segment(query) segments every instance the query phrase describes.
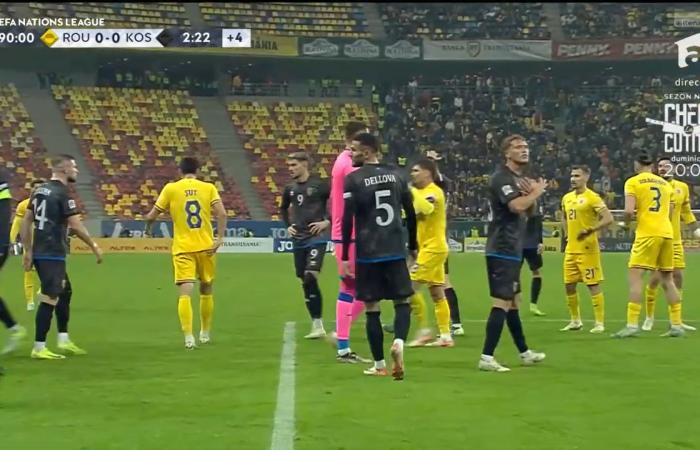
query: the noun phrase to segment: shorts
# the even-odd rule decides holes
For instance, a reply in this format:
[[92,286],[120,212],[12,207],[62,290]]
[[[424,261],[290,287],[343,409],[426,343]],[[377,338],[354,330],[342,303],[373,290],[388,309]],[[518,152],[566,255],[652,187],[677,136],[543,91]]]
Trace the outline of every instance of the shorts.
[[40,281],[42,293],[50,298],[56,298],[64,291],[66,276],[66,260],[55,260],[35,259],[34,264]]
[[411,270],[410,276],[412,281],[423,283],[433,286],[445,285],[445,266],[448,254],[444,253],[419,252],[416,264]]
[[[342,255],[342,243],[334,242],[334,248],[335,256],[337,261],[338,273],[341,279],[345,278],[343,266]],[[348,260],[351,268],[355,266],[356,254],[356,247],[354,242],[352,242],[349,247]]]
[[685,269],[686,265],[685,264],[685,259],[683,243],[681,242],[673,242],[673,265],[674,269]]
[[210,284],[214,279],[216,266],[215,261],[215,256],[208,253],[205,251],[190,253],[182,253],[173,255],[173,260],[175,284],[192,283],[198,280],[202,283]]
[[326,249],[326,242],[323,243],[301,248],[296,248],[293,250],[296,275],[299,278],[303,278],[306,271],[320,272],[322,267],[324,257]]
[[596,285],[604,280],[604,276],[601,263],[601,257],[600,253],[575,254],[567,253],[565,255],[563,268],[565,284],[572,284],[582,282],[589,286]]
[[508,259],[491,256],[487,256],[486,258],[490,297],[505,300],[514,300],[516,295],[521,292],[520,277],[521,262],[514,259]]
[[628,268],[637,268],[651,270],[668,271],[672,271],[674,267],[674,252],[673,239],[653,236],[649,237],[639,237],[635,239],[630,255]]
[[536,248],[529,248],[527,249],[523,249],[523,259],[521,262],[521,267],[526,260],[530,270],[533,271],[539,270],[543,265],[543,260],[542,255],[538,253]]
[[356,263],[355,272],[357,290],[356,299],[366,302],[373,302],[386,299],[391,300],[398,300],[410,297],[414,293],[409,273],[405,259],[370,263]]

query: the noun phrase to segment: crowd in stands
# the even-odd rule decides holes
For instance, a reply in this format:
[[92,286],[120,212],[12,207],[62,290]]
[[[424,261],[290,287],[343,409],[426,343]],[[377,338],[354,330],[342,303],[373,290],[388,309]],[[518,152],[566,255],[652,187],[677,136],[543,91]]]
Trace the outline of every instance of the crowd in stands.
[[191,95],[205,96],[217,95],[219,91],[215,73],[211,68],[192,65],[190,61],[185,61],[178,66],[162,67],[156,67],[144,69],[139,69],[125,62],[118,64],[107,64],[100,67],[97,74],[97,86],[105,86],[131,88],[187,90]]
[[687,33],[687,30],[677,29],[674,25],[674,17],[675,11],[684,9],[676,3],[671,5],[666,3],[638,3],[634,4],[616,3],[567,3],[561,5],[561,26],[567,37],[575,39],[610,37],[646,37],[673,36],[683,33]]

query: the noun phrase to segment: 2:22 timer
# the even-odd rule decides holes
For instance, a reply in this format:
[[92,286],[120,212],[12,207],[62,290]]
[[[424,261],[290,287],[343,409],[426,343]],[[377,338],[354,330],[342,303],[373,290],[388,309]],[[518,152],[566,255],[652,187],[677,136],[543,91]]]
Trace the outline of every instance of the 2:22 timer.
[[185,44],[211,44],[211,37],[209,32],[195,32],[191,33],[187,32],[182,32],[182,42]]

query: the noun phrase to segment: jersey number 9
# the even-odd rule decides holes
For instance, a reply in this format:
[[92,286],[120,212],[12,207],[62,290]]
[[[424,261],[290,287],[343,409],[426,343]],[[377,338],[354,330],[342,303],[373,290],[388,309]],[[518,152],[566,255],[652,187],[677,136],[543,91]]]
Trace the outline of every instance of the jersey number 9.
[[201,211],[201,206],[197,200],[191,200],[186,202],[185,207],[185,211],[187,215],[187,223],[190,229],[199,229],[202,225],[202,221],[200,213]]

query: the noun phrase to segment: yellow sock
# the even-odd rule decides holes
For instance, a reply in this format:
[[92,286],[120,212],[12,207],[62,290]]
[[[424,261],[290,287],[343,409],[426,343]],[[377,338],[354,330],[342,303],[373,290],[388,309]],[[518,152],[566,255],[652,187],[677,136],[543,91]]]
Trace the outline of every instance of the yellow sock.
[[411,310],[414,315],[418,321],[419,327],[423,329],[428,327],[426,313],[426,309],[425,302],[423,296],[420,292],[415,292],[413,296],[410,299]]
[[682,315],[681,313],[682,309],[682,305],[679,301],[678,303],[672,304],[668,306],[669,313],[669,317],[671,325],[678,326],[682,325]]
[[24,271],[24,290],[25,300],[27,304],[34,302],[34,275],[32,271]]
[[604,295],[601,291],[600,293],[592,296],[592,304],[594,312],[595,322],[598,323],[604,323],[605,311],[605,302]]
[[655,313],[655,305],[658,288],[652,288],[647,286],[645,291],[645,295],[646,317],[649,318],[653,318]]
[[207,332],[211,330],[213,312],[214,308],[214,302],[213,295],[209,294],[210,295],[200,295],[200,308],[201,330]]
[[580,313],[578,296],[577,292],[571,295],[567,295],[567,305],[570,313],[571,321],[580,321]]
[[185,336],[189,336],[192,335],[192,330],[193,312],[191,302],[191,296],[179,296],[178,305],[178,314],[180,321],[182,330]]
[[638,327],[639,318],[641,311],[641,305],[637,303],[628,302],[627,313],[627,327]]
[[450,335],[450,312],[449,305],[445,297],[439,300],[434,303],[435,314],[438,326],[439,331],[442,336]]

